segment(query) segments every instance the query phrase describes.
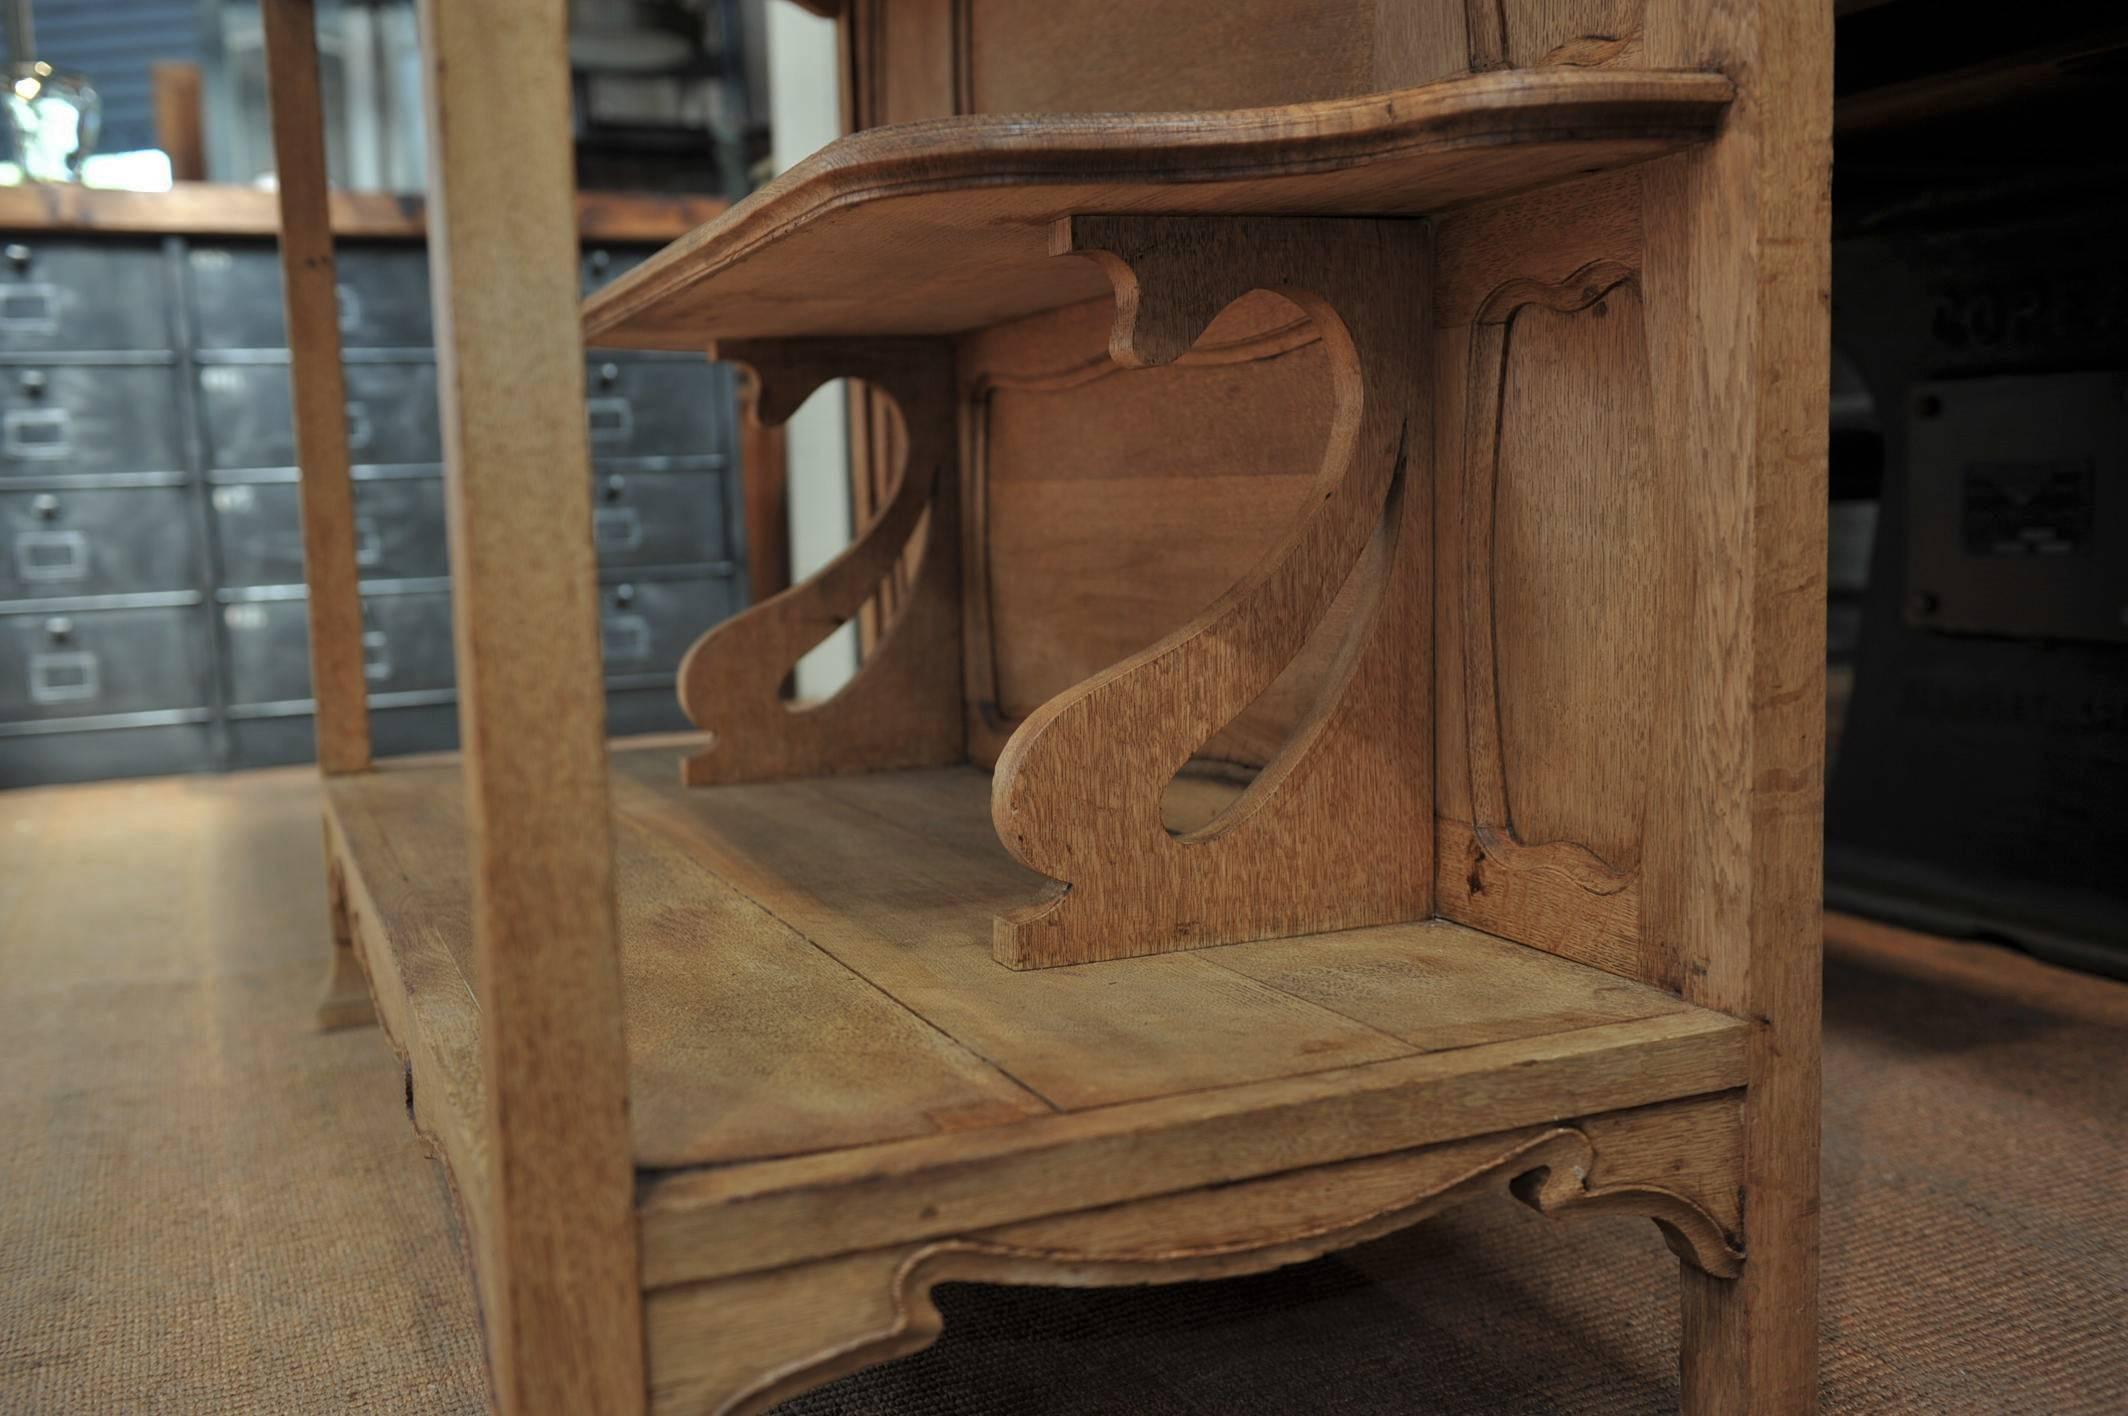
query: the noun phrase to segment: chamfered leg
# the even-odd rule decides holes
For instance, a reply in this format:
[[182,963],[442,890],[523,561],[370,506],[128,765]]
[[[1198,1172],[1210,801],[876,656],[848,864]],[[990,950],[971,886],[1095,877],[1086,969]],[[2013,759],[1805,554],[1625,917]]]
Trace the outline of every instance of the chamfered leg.
[[376,1018],[363,969],[356,955],[343,866],[333,852],[328,834],[327,851],[328,912],[331,936],[326,975],[315,1015],[320,1031],[373,1024]]

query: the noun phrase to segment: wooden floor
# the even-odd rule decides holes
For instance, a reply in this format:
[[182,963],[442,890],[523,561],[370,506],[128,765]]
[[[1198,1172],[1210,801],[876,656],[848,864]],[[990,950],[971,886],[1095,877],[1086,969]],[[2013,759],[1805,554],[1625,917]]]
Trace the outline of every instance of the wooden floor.
[[[1380,1066],[1500,1045],[1578,1037],[1591,1047],[1698,1046],[1718,1071],[1742,1028],[1655,990],[1443,921],[1028,972],[1006,970],[989,957],[992,916],[1038,895],[1044,882],[1008,859],[988,820],[988,775],[972,769],[924,770],[761,786],[688,789],[677,784],[678,750],[662,744],[617,752],[613,788],[635,1153],[646,1172],[726,1165],[993,1128],[1095,1109],[1304,1078],[1378,1079]],[[458,767],[449,763],[392,767],[331,783],[328,798],[398,976],[466,1100],[478,1094],[469,919]]]

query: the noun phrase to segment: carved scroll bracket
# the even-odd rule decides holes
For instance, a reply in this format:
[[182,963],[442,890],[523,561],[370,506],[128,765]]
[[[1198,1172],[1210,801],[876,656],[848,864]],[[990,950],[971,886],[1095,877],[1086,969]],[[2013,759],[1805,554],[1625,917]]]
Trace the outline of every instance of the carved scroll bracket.
[[[749,367],[746,416],[766,426],[784,422],[825,380],[845,376],[863,379],[895,400],[905,425],[907,452],[894,493],[850,547],[810,578],[709,630],[692,646],[679,668],[678,693],[690,721],[717,734],[708,749],[685,760],[682,779],[692,786],[770,780],[799,776],[948,764],[962,760],[965,732],[961,709],[957,452],[953,350],[948,340],[882,338],[854,341],[820,339],[726,342],[711,354]],[[811,705],[788,705],[781,696],[782,683],[800,657],[855,616],[920,535],[922,551],[900,610],[853,678],[835,696]]]
[[[1025,721],[999,756],[992,817],[1015,857],[1061,884],[1048,901],[997,919],[993,952],[1011,967],[1040,967],[1421,918],[1431,913],[1430,554],[1430,426],[1422,403],[1431,240],[1424,222],[1290,218],[1071,216],[1056,225],[1053,250],[1093,258],[1109,273],[1118,304],[1110,355],[1127,368],[1169,363],[1187,352],[1221,311],[1251,290],[1270,290],[1294,302],[1319,330],[1332,370],[1333,409],[1325,453],[1304,513],[1248,574],[1193,622],[1045,704]],[[1356,576],[1361,594],[1313,710],[1240,798],[1208,826],[1177,838],[1161,824],[1161,793],[1195,750],[1266,690],[1321,625],[1334,598]]]

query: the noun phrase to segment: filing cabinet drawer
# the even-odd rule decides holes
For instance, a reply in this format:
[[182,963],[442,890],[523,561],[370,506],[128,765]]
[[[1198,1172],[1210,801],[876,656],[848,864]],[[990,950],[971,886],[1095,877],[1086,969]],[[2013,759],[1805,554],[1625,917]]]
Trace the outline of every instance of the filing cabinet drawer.
[[594,246],[583,249],[580,261],[580,290],[586,297],[647,260],[658,248],[651,246],[626,246],[620,247]]
[[169,350],[173,344],[163,256],[157,245],[114,241],[43,241],[34,238],[0,240],[0,352]]
[[[231,764],[241,769],[315,762],[315,722],[309,713],[233,717],[228,726]],[[456,749],[458,740],[456,704],[451,701],[399,706],[371,706],[370,727],[373,754],[379,758]]]
[[[452,633],[448,593],[436,591],[365,596],[363,604],[365,673],[370,694],[448,689],[453,683]],[[299,598],[232,603],[222,607],[231,701],[238,704],[280,703],[310,699],[306,601]]]
[[208,701],[208,662],[200,611],[194,607],[0,614],[0,721],[40,720],[199,707]]
[[[356,465],[434,464],[441,461],[435,368],[431,361],[346,365],[349,458]],[[202,418],[213,466],[220,468],[290,467],[296,464],[289,367],[285,365],[230,365],[209,367],[200,372]]]
[[729,432],[724,423],[731,398],[728,372],[703,360],[616,360],[593,360],[587,369],[586,400],[591,454],[594,460],[610,458],[700,456],[729,453]]
[[175,487],[107,490],[0,491],[0,600],[191,589],[197,573],[185,491]]
[[0,789],[211,770],[216,765],[212,727],[204,721],[110,728],[102,725],[80,731],[50,731],[0,737]]
[[175,368],[151,365],[42,365],[0,367],[0,479],[97,473],[181,470],[185,466]]
[[[443,484],[440,477],[359,480],[354,484],[357,572],[365,580],[438,578],[448,574]],[[298,486],[292,482],[216,486],[211,494],[224,583],[235,586],[299,584],[304,580]]]
[[[344,348],[424,348],[433,342],[425,248],[419,244],[342,246],[334,253],[341,341]],[[279,255],[271,244],[193,247],[188,256],[188,274],[197,343],[203,349],[276,349],[287,345]]]
[[594,475],[593,534],[600,563],[611,568],[721,561],[730,558],[725,531],[725,485],[721,474],[708,475],[661,472],[603,472]]
[[649,687],[609,689],[606,705],[606,730],[609,738],[620,738],[655,733],[687,732],[692,726],[680,706],[674,687],[668,683]]
[[610,678],[649,674],[668,675],[675,673],[681,658],[701,633],[729,616],[738,608],[735,584],[728,576],[686,581],[632,580],[600,586],[601,632],[605,674]]

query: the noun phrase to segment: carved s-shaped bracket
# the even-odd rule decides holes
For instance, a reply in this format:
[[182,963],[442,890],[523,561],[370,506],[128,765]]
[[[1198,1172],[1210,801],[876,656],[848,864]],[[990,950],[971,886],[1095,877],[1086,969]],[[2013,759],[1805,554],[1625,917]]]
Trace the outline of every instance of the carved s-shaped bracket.
[[[993,953],[1012,967],[1039,967],[1413,919],[1431,913],[1430,612],[1427,608],[1431,435],[1422,400],[1431,240],[1425,222],[1292,218],[1076,216],[1058,222],[1052,249],[1097,260],[1117,292],[1110,356],[1128,369],[1172,362],[1188,350],[1220,312],[1250,290],[1268,289],[1294,302],[1317,326],[1331,366],[1333,401],[1326,449],[1303,512],[1253,568],[1195,620],[1047,703],[1024,722],[1000,755],[993,787],[993,821],[1011,853],[1064,886],[1042,903],[997,919]],[[1162,825],[1161,794],[1197,748],[1265,691],[1316,630],[1340,590],[1357,575],[1356,608],[1312,710],[1243,795],[1207,827],[1177,838]]]
[[1501,440],[1511,342],[1516,313],[1533,305],[1564,313],[1587,309],[1636,277],[1632,269],[1613,261],[1595,261],[1556,283],[1516,278],[1491,292],[1473,319],[1470,335],[1465,451],[1464,562],[1466,745],[1475,841],[1485,856],[1511,868],[1554,871],[1591,895],[1612,895],[1633,883],[1634,873],[1618,869],[1581,844],[1572,842],[1525,843],[1516,836],[1508,794],[1499,703],[1497,632],[1495,624],[1495,540]]
[[[679,666],[678,693],[690,721],[717,734],[708,749],[685,760],[683,781],[703,785],[956,763],[963,758],[965,730],[960,699],[959,527],[953,351],[945,339],[727,341],[711,354],[751,368],[746,414],[764,424],[782,423],[826,379],[857,377],[892,396],[902,415],[908,451],[892,496],[850,547],[810,578],[714,627],[697,640]],[[780,686],[799,658],[856,615],[921,531],[922,550],[905,602],[852,679],[837,694],[816,704],[786,705]]]

